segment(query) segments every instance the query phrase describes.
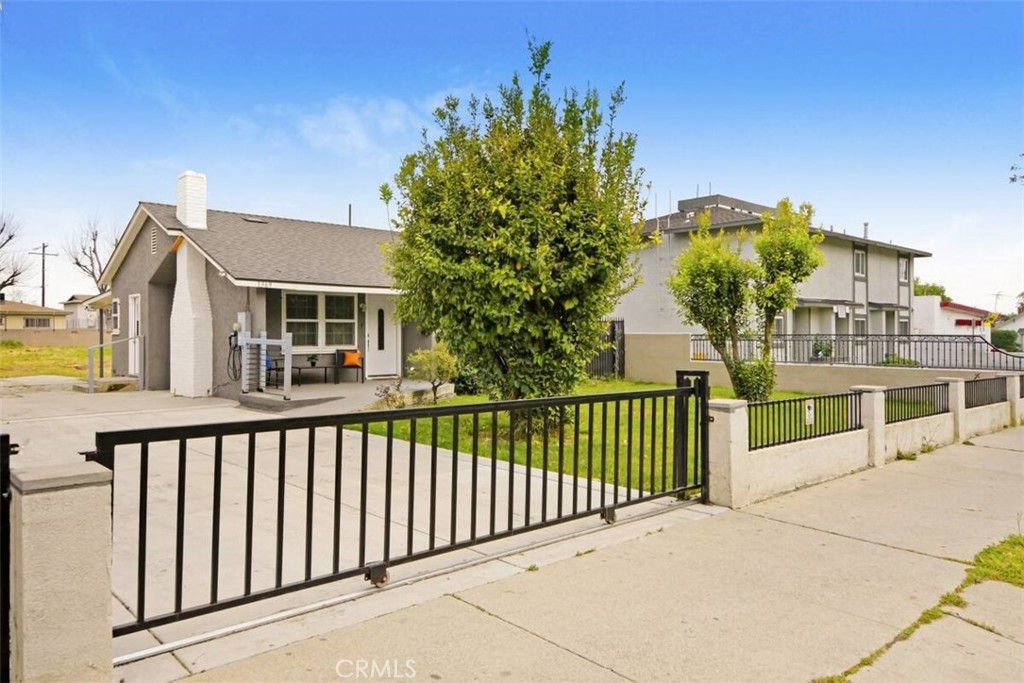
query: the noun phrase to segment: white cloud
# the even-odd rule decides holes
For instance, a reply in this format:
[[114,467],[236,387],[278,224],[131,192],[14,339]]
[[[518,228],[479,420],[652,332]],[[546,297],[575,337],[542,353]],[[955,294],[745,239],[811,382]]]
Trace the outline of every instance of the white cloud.
[[401,154],[409,150],[410,142],[427,121],[421,113],[402,100],[394,99],[367,99],[346,97],[331,100],[321,111],[300,116],[297,125],[301,137],[309,144],[317,148],[328,150],[342,157],[368,165],[391,163]]

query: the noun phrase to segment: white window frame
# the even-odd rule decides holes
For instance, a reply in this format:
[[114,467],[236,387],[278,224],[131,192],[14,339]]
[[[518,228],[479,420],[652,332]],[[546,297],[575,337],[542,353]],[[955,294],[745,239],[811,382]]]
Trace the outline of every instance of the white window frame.
[[853,257],[853,272],[855,277],[867,277],[867,251],[864,249],[855,249]]
[[[867,318],[863,317],[858,317],[853,320],[852,334],[859,337],[868,335],[868,322]],[[863,323],[864,331],[862,332],[857,331],[858,323]]]
[[[25,316],[23,327],[26,329],[53,329],[53,320],[51,317],[41,316]],[[34,324],[29,324],[30,320]]]
[[110,334],[115,335],[120,335],[120,298],[113,298],[111,301],[111,329]]
[[[897,318],[897,334],[900,336],[907,336],[911,334],[910,319],[908,318]],[[906,331],[901,330],[905,326]]]
[[899,282],[909,282],[910,266],[910,261],[908,257],[902,257],[898,257],[898,272]]
[[[355,294],[295,291],[288,290],[282,293],[282,306],[281,311],[282,331],[287,331],[288,322],[315,322],[317,327],[316,338],[316,345],[293,345],[293,353],[325,353],[338,349],[358,349],[358,300]],[[287,296],[317,296],[317,319],[307,318],[288,318]],[[354,327],[353,344],[349,345],[327,345],[326,340],[326,325],[328,323],[352,323]],[[353,305],[353,319],[346,319],[326,318],[326,296],[351,298]]]

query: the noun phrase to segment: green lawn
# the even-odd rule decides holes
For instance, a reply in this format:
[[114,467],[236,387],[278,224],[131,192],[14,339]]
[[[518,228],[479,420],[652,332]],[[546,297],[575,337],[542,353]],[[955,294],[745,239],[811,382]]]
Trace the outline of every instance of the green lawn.
[[57,375],[86,379],[87,371],[87,349],[83,347],[36,347],[16,345],[8,341],[0,344],[0,378],[46,375]]
[[[486,412],[468,415],[416,419],[414,436],[411,421],[395,421],[392,428],[394,438],[429,445],[435,440],[439,449],[452,449],[507,461],[511,452],[516,464],[588,478],[600,479],[616,485],[656,492],[674,488],[673,444],[675,399],[671,395],[628,399],[599,400],[566,407],[568,419],[560,425],[558,419],[545,419],[542,411],[523,411],[516,416],[520,428],[512,429],[510,411]],[[598,396],[617,393],[673,389],[672,385],[615,380],[589,380],[574,393],[580,396]],[[698,484],[695,403],[691,401],[688,415],[687,484]],[[488,402],[486,395],[456,396],[438,403],[442,406],[468,406]],[[733,398],[732,389],[713,387],[711,393],[714,398]],[[368,427],[372,434],[387,435],[386,423],[374,423]],[[779,392],[778,398],[792,398],[799,394]]]

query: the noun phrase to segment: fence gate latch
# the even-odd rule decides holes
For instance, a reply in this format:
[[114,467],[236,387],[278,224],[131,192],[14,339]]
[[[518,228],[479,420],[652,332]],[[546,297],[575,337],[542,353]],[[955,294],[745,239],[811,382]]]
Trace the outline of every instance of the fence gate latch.
[[388,584],[390,577],[387,565],[383,563],[380,563],[368,566],[365,574],[364,579],[371,582],[376,587],[381,588]]
[[615,523],[617,518],[616,513],[616,509],[612,507],[606,507],[601,510],[600,515],[602,520],[608,524],[612,524]]
[[715,421],[715,417],[713,416],[709,416],[708,418],[708,422],[711,423]]

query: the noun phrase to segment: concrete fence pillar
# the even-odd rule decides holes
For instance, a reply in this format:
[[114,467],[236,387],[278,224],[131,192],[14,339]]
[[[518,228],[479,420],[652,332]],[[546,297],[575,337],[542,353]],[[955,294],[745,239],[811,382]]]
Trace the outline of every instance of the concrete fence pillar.
[[861,420],[868,437],[868,462],[871,467],[883,467],[886,461],[885,444],[885,391],[886,387],[874,385],[857,385],[849,389],[861,393],[860,400]]
[[748,414],[746,401],[731,399],[714,399],[707,402],[712,420],[709,431],[709,498],[711,503],[732,508],[741,508],[750,502],[748,427]]
[[111,472],[96,463],[73,464],[11,470],[11,522],[12,672],[14,681],[75,681],[79,683],[111,683],[113,651],[111,603]]
[[949,384],[948,395],[950,413],[953,419],[953,436],[954,442],[959,442],[969,437],[965,432],[966,428],[965,379],[957,377],[941,377],[934,380],[938,383],[945,383]]
[[1020,396],[1020,389],[1022,376],[1016,373],[1009,373],[1006,375],[1007,387],[1007,399],[1009,403],[1010,411],[1010,422],[1011,426],[1019,426],[1024,415],[1024,400]]

